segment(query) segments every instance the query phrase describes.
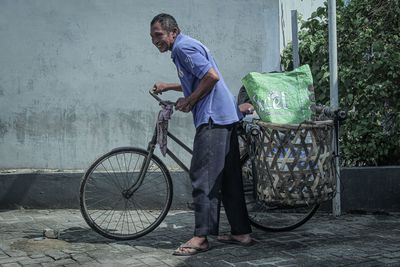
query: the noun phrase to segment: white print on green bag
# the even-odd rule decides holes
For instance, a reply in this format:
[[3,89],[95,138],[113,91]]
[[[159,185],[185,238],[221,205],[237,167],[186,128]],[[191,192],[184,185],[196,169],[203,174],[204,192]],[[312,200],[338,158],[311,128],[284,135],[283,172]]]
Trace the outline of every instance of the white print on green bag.
[[258,114],[263,121],[275,123],[281,123],[298,124],[306,120],[311,120],[312,113],[309,107],[315,101],[309,90],[313,84],[311,71],[309,65],[305,65],[288,72],[276,73],[265,73],[251,72],[241,79],[243,84]]
[[273,109],[277,110],[278,109],[289,109],[286,101],[286,97],[285,92],[273,91],[271,91],[267,96],[266,98],[261,98],[257,95],[253,95],[252,98],[252,102],[257,104],[258,106],[263,108],[264,110]]

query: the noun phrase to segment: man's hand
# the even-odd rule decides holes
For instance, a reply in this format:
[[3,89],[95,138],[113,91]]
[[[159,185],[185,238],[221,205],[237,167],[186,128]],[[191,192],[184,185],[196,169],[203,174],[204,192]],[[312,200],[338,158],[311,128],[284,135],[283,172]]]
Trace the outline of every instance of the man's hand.
[[174,83],[166,83],[158,82],[153,85],[153,92],[156,94],[161,94],[164,92],[172,90],[175,91],[182,91],[182,88],[180,84]]
[[162,83],[158,82],[153,85],[153,92],[156,94],[162,94],[162,92],[165,92],[169,90],[168,85],[167,83]]
[[248,103],[244,103],[240,105],[239,104],[239,109],[241,113],[246,114],[252,114],[254,111],[254,106],[252,104]]
[[179,98],[176,102],[175,109],[179,111],[185,112],[186,113],[191,111],[193,107],[193,103],[192,105],[191,100],[190,96],[186,98]]

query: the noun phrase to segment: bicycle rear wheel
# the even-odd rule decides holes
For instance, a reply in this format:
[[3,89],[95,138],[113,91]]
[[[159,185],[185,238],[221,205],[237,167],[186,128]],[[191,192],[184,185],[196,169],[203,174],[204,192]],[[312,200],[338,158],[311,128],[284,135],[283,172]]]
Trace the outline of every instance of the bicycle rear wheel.
[[243,179],[243,183],[246,203],[248,211],[249,219],[252,225],[262,230],[275,232],[292,230],[302,225],[312,217],[319,208],[319,204],[292,207],[294,206],[277,206],[269,205],[262,201],[258,200],[256,187],[256,178],[253,174],[254,165],[246,152],[242,152],[241,160]]
[[[137,148],[117,148],[97,159],[89,168],[83,176],[80,187],[80,209],[84,219],[90,227],[98,233],[108,238],[120,240],[128,240],[140,237],[152,231],[160,224],[167,214],[171,205],[173,190],[171,178],[168,170],[158,157],[152,155],[142,183],[139,180],[140,174],[148,156],[149,152],[145,150]],[[137,187],[131,196],[126,195],[126,190],[132,187],[136,183]]]

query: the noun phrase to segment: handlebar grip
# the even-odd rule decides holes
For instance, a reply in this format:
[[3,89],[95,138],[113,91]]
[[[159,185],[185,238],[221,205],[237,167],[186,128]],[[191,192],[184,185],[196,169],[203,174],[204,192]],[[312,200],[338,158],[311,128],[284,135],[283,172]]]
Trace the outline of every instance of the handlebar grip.
[[347,112],[345,110],[337,109],[339,108],[335,109],[325,106],[321,105],[316,105],[312,106],[312,110],[313,110],[318,113],[320,113],[330,118],[339,120],[340,121],[345,120],[347,116]]
[[167,100],[164,100],[159,97],[159,96],[154,93],[152,89],[149,90],[150,95],[154,97],[161,105],[174,105],[175,107],[176,103],[176,102],[171,101]]
[[345,120],[347,116],[347,112],[343,110],[338,110],[337,112],[337,116],[339,120]]
[[149,91],[150,95],[154,97],[158,102],[161,102],[163,100],[157,96],[151,88]]

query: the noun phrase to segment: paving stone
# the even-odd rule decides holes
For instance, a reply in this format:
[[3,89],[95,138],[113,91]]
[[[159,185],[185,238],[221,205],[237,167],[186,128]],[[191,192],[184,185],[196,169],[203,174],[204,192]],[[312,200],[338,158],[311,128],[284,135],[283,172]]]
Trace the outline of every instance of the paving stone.
[[17,262],[20,260],[25,260],[30,258],[27,257],[10,257],[6,258],[0,259],[0,264],[2,265],[10,263]]
[[77,262],[81,264],[94,261],[94,259],[89,256],[85,253],[80,253],[82,254],[72,254],[70,255],[71,259],[72,259]]
[[389,251],[395,252],[400,251],[400,247],[385,247],[382,249]]
[[183,261],[179,258],[175,257],[174,258],[162,259],[161,261],[167,265],[170,266],[176,266]]
[[47,257],[43,256],[45,257],[37,258],[31,259],[33,258],[22,260],[20,260],[17,262],[23,266],[33,264],[39,264],[47,262],[51,262],[55,261],[51,258]]
[[46,251],[46,255],[50,257],[55,260],[66,259],[66,258],[70,258],[70,255],[67,254],[62,252],[63,251],[52,250],[47,252]]
[[[24,251],[16,250],[5,250],[4,253],[9,256],[12,257],[18,257],[25,256],[28,254]],[[13,241],[15,240],[11,240],[9,241]]]
[[4,267],[21,267],[21,265],[17,263],[7,263],[2,265]]
[[377,259],[378,262],[385,264],[399,264],[398,267],[400,264],[400,260],[398,259],[382,258],[381,259]]

